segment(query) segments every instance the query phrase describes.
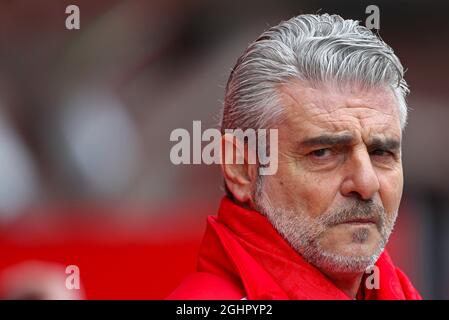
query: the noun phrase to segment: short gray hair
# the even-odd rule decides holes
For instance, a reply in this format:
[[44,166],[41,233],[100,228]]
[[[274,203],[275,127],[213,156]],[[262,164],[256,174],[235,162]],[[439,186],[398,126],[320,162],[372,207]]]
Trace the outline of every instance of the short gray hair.
[[279,121],[283,110],[280,104],[276,87],[296,79],[303,80],[316,84],[334,81],[338,83],[355,83],[367,89],[379,85],[389,85],[398,101],[401,129],[405,127],[407,119],[407,106],[405,98],[409,91],[404,77],[404,70],[393,49],[371,31],[354,20],[346,20],[337,15],[312,15],[308,14],[295,17],[267,30],[255,41],[249,45],[232,70],[227,84],[221,120],[222,133],[226,129],[254,129],[267,128]]

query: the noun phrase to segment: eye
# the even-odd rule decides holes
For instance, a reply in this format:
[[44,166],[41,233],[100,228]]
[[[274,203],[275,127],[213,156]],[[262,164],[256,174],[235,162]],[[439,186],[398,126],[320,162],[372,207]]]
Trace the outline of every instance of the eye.
[[322,158],[331,154],[331,153],[330,149],[324,148],[322,149],[315,150],[311,152],[311,155],[318,158]]
[[344,158],[344,152],[338,150],[334,148],[323,148],[317,149],[312,151],[307,154],[308,163],[310,164],[312,169],[330,169],[335,168]]
[[372,151],[371,154],[375,156],[393,156],[393,153],[390,151],[382,149],[376,149]]

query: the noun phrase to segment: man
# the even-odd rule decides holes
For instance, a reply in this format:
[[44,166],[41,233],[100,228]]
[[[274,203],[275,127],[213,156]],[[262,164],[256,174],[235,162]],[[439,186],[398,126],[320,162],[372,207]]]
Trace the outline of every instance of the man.
[[222,121],[222,144],[247,160],[245,149],[224,129],[274,128],[278,130],[278,171],[273,175],[260,176],[257,164],[223,161],[222,167],[227,195],[222,201],[217,217],[210,217],[200,252],[197,272],[185,280],[168,299],[422,299],[402,271],[396,268],[384,248],[393,229],[402,195],[403,177],[401,158],[401,140],[407,117],[406,97],[408,90],[403,74],[403,67],[391,48],[366,28],[351,20],[344,20],[339,15],[318,15],[300,15],[265,32],[247,48],[233,69],[227,84]]

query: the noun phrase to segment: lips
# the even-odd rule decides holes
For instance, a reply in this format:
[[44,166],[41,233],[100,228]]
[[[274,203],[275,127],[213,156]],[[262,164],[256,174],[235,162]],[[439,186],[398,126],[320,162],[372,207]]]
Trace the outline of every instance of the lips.
[[373,224],[377,224],[377,220],[374,218],[353,218],[355,219],[351,219],[341,222],[343,224],[367,224],[371,223]]

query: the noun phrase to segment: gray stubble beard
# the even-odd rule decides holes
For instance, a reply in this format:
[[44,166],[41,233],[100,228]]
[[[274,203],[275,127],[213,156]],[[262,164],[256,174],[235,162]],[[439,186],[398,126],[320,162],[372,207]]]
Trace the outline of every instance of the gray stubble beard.
[[[312,218],[303,212],[298,212],[284,208],[279,207],[273,207],[269,198],[263,188],[262,176],[259,176],[254,193],[254,200],[257,210],[262,214],[266,216],[273,226],[288,243],[298,253],[307,261],[321,270],[336,273],[353,273],[362,272],[374,265],[382,253],[392,232],[397,216],[397,210],[394,214],[388,215],[384,210],[383,206],[369,202],[364,202],[360,200],[350,208],[339,210],[335,212],[323,214],[316,218]],[[320,243],[320,237],[329,227],[350,218],[372,217],[376,215],[379,220],[377,227],[381,237],[372,255],[366,256],[347,256],[325,250]],[[360,243],[367,240],[370,231],[366,228],[358,228],[352,235],[353,241]]]

